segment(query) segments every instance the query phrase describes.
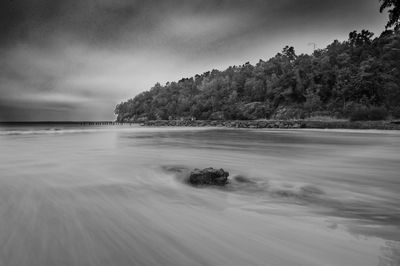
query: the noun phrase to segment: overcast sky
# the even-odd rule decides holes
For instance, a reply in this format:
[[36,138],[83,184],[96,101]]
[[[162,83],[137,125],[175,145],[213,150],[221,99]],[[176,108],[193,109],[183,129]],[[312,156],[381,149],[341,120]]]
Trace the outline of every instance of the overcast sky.
[[379,0],[192,0],[135,1],[129,0],[0,0],[0,121],[77,120],[114,120],[113,110],[116,104],[150,88],[157,82],[174,81],[213,69],[224,69],[231,65],[239,65],[249,61],[254,64],[260,59],[266,60],[280,51],[286,45],[293,45],[297,53],[312,53],[311,41],[323,48],[335,39],[345,40],[351,30],[368,29],[378,35],[384,28],[387,14],[379,14]]

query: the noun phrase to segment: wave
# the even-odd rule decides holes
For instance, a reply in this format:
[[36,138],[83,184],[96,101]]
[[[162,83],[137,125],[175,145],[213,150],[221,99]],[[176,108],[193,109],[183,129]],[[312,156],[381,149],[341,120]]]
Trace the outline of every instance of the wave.
[[[248,177],[244,175],[233,174],[229,179],[229,182],[225,186],[221,187],[220,186],[214,187],[221,190],[231,192],[256,192],[263,193],[273,198],[291,199],[305,201],[313,201],[325,194],[325,193],[321,188],[308,184],[297,187],[291,185],[283,189],[278,186],[271,185],[267,178]],[[178,165],[172,166],[162,166],[161,168],[165,171],[175,174],[175,178],[180,182],[190,185],[188,180],[191,169],[188,167]]]
[[133,125],[127,126],[103,126],[87,128],[56,128],[58,127],[52,128],[28,129],[18,129],[12,128],[9,129],[0,127],[0,135],[25,135],[48,134],[54,134],[77,133],[82,133],[105,132],[109,132],[113,131],[124,132],[124,131],[129,132],[135,131],[136,132],[162,132],[185,131],[206,131],[211,129],[209,128],[196,128],[174,127],[164,128],[148,127],[144,127]]
[[[236,175],[234,174],[229,177],[229,182],[224,187],[214,186],[210,186],[211,189],[215,189],[229,193],[235,193],[262,198],[268,202],[302,205],[304,206],[308,205],[311,211],[317,213],[330,216],[350,219],[359,221],[363,226],[374,225],[399,227],[400,221],[400,209],[396,204],[386,201],[377,201],[375,202],[342,198],[329,194],[322,188],[313,184],[301,183],[284,184],[271,181],[264,177],[250,177],[243,175]],[[183,166],[162,166],[163,170],[174,174],[176,179],[180,182],[190,185],[187,181],[191,168]],[[381,237],[388,233],[378,228],[375,230],[369,230],[369,234]],[[400,233],[398,234],[392,234],[390,237],[384,236],[389,239],[399,241]],[[352,231],[360,229],[353,226]],[[206,187],[200,187],[201,190]],[[347,193],[343,190],[342,193]]]
[[110,131],[106,129],[69,129],[49,128],[51,129],[47,129],[27,130],[12,130],[0,131],[0,135],[27,135],[46,134],[57,134],[74,133],[95,132]]

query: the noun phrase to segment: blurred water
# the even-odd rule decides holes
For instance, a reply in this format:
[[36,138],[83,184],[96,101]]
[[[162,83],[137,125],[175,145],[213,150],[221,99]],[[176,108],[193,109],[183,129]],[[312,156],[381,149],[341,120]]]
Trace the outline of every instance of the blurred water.
[[[0,127],[0,265],[188,265],[400,265],[400,132],[389,131],[297,130],[250,130],[228,129],[148,128],[115,126],[79,127],[72,125],[27,125]],[[226,188],[194,188],[181,181],[188,170],[212,166],[229,170],[231,181]]]

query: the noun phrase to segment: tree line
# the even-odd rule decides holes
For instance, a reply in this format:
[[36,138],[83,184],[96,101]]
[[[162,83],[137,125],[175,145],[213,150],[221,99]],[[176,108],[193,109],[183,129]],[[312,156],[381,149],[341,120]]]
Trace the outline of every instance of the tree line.
[[[164,85],[157,83],[148,91],[143,92],[135,97],[117,105],[115,111],[118,121],[164,120],[171,119],[230,120],[279,119],[305,118],[315,116],[329,116],[339,118],[350,118],[356,120],[373,120],[384,119],[390,116],[400,119],[400,33],[398,19],[399,8],[395,5],[385,31],[375,38],[373,33],[367,30],[350,32],[348,39],[342,42],[335,40],[325,48],[316,50],[311,54],[296,54],[294,47],[287,46],[278,54],[266,61],[260,60],[255,66],[248,62],[239,66],[232,66],[222,71],[213,70],[174,82],[168,82]],[[381,10],[394,5],[391,0],[383,0]],[[394,30],[388,29],[393,26]]]

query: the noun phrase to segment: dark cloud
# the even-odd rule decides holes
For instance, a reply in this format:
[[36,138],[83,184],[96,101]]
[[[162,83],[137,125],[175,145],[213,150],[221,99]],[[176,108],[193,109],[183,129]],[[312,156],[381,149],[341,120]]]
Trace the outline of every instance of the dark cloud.
[[213,0],[168,0],[164,1],[102,0],[5,0],[0,2],[0,114],[0,120],[27,119],[36,120],[65,119],[69,120],[90,119],[112,119],[112,109],[116,103],[150,87],[154,83],[175,80],[214,68],[221,68],[272,56],[287,44],[294,45],[299,52],[310,52],[311,48],[307,44],[311,41],[322,47],[334,39],[344,39],[350,30],[365,28],[375,31],[382,31],[386,17],[378,12],[379,4],[378,0],[279,0]]
[[[285,31],[289,25],[308,25],[341,22],[347,19],[354,21],[368,21],[371,17],[377,17],[378,1],[374,0],[338,0],[334,1],[306,0],[301,1],[289,0],[274,1],[270,0],[258,0],[248,1],[236,0],[206,1],[194,0],[190,1],[178,0],[155,1],[105,0],[71,0],[67,1],[57,0],[5,0],[0,3],[0,16],[2,44],[32,38],[37,41],[42,42],[61,33],[82,40],[91,44],[98,42],[113,43],[117,40],[132,39],[138,41],[143,38],[148,39],[163,37],[161,30],[165,30],[162,26],[172,21],[183,22],[190,22],[190,18],[201,23],[208,19],[218,22],[218,18],[225,19],[229,17],[235,23],[239,30],[260,32],[265,28]],[[206,23],[203,27],[211,28],[213,26]],[[153,32],[162,36],[153,36]],[[194,27],[193,32],[200,29]]]

